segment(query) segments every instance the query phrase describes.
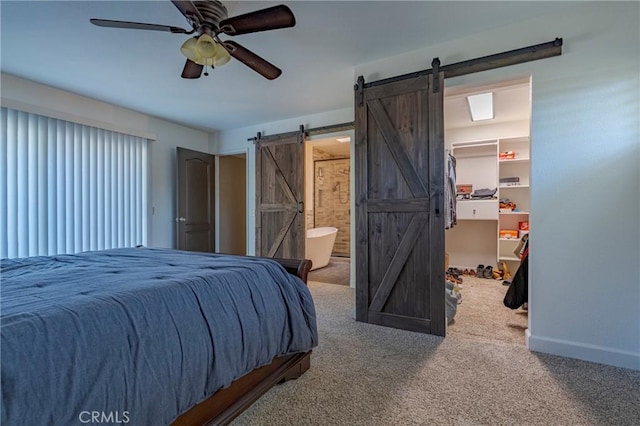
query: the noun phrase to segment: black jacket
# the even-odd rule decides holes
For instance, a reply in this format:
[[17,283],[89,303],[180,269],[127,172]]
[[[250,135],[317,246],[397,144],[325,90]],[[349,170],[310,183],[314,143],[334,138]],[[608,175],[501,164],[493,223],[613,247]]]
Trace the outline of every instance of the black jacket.
[[519,266],[505,295],[503,302],[505,306],[511,309],[517,309],[523,305],[523,304],[528,302],[528,248],[526,248],[522,258],[520,266]]

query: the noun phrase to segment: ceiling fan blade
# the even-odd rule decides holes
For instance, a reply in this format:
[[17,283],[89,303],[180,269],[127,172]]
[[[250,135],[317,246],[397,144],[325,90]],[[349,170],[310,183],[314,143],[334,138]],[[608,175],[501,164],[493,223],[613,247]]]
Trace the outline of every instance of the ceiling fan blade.
[[200,65],[188,59],[187,58],[181,77],[187,79],[195,79],[200,78],[203,69],[203,65]]
[[178,33],[189,34],[194,31],[188,31],[182,28],[170,26],[154,24],[142,23],[135,22],[119,21],[99,19],[90,19],[91,23],[97,26],[104,27],[118,28],[133,29],[150,30],[159,31],[166,31],[174,33]]
[[220,31],[230,35],[238,35],[262,31],[291,27],[295,26],[295,18],[289,7],[282,5],[272,7],[263,9],[223,20],[219,22]]
[[272,80],[278,77],[282,72],[280,69],[259,56],[233,41],[224,41],[222,44],[232,57],[240,61],[269,80]]
[[180,11],[187,19],[191,23],[195,18],[198,23],[204,22],[204,18],[193,2],[189,0],[171,0],[172,2]]

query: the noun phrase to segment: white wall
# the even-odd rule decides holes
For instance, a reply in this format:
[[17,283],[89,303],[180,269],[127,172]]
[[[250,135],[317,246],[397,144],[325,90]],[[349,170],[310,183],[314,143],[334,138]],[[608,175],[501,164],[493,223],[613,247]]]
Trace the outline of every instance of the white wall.
[[1,74],[2,94],[2,105],[35,113],[153,139],[149,146],[149,226],[148,245],[154,247],[174,247],[175,216],[175,148],[178,146],[209,153],[209,137],[208,133],[113,105],[6,74]]
[[533,83],[532,148],[532,197],[530,275],[530,319],[527,344],[533,350],[640,370],[640,187],[639,28],[640,4],[636,2],[587,2],[570,11],[511,25],[412,53],[356,67],[356,75],[362,75],[369,81],[429,68],[433,57],[439,57],[443,65],[553,40],[556,36],[564,39],[562,56],[447,80],[447,86],[484,83],[531,74]]
[[175,248],[176,191],[176,147],[186,148],[206,153],[210,152],[209,147],[209,136],[206,132],[156,118],[149,117],[149,126],[157,135],[156,140],[150,143],[150,168],[151,172],[150,181],[151,196],[150,205],[152,209],[151,224],[150,247],[164,247]]

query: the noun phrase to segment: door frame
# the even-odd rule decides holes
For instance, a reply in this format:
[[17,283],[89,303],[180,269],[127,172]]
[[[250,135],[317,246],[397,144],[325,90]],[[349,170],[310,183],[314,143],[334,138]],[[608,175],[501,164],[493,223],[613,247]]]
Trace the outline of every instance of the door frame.
[[350,167],[349,185],[350,201],[350,223],[352,224],[350,227],[350,260],[350,287],[354,289],[356,284],[355,273],[356,266],[355,257],[356,250],[354,242],[356,241],[355,228],[355,195],[355,174],[355,129],[353,126],[349,129],[340,131],[332,131],[328,133],[315,133],[309,136],[305,140],[305,145],[308,143],[313,143],[314,140],[326,139],[336,137],[348,136],[351,138],[350,147],[349,167]]
[[[253,167],[255,170],[255,158],[249,154],[252,150],[252,145],[243,149],[231,150],[215,154],[215,211],[220,213],[220,193],[219,188],[220,180],[219,173],[220,169],[219,164],[219,157],[226,156],[241,155],[245,155],[245,204],[246,208],[245,215],[245,237],[246,255],[252,255],[254,252],[249,243],[250,239],[250,234],[252,227],[255,228],[255,224],[251,220],[251,214],[253,203],[251,202],[250,189],[251,184],[250,179],[250,158],[253,163]],[[215,246],[217,252],[220,248],[220,222],[219,215],[217,213],[215,223]]]
[[216,212],[215,231],[215,246],[216,252],[221,252],[221,247],[220,236],[222,204],[220,200],[221,192],[221,185],[220,173],[221,169],[220,164],[222,157],[232,157],[241,155],[244,156],[245,164],[244,170],[245,176],[245,247],[245,251],[244,255],[246,255],[248,251],[248,233],[249,225],[247,222],[249,218],[247,214],[249,210],[247,202],[249,197],[248,198],[249,185],[248,180],[249,176],[248,169],[248,149],[233,153],[228,153],[217,155],[215,157],[215,173],[216,177],[215,188],[215,200],[214,200]]

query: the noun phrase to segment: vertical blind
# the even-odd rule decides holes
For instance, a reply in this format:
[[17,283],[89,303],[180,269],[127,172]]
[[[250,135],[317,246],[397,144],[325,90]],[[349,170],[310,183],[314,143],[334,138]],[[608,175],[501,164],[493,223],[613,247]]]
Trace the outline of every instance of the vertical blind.
[[145,245],[147,236],[147,139],[2,107],[1,114],[0,160],[0,257],[7,258],[47,255],[141,245]]

